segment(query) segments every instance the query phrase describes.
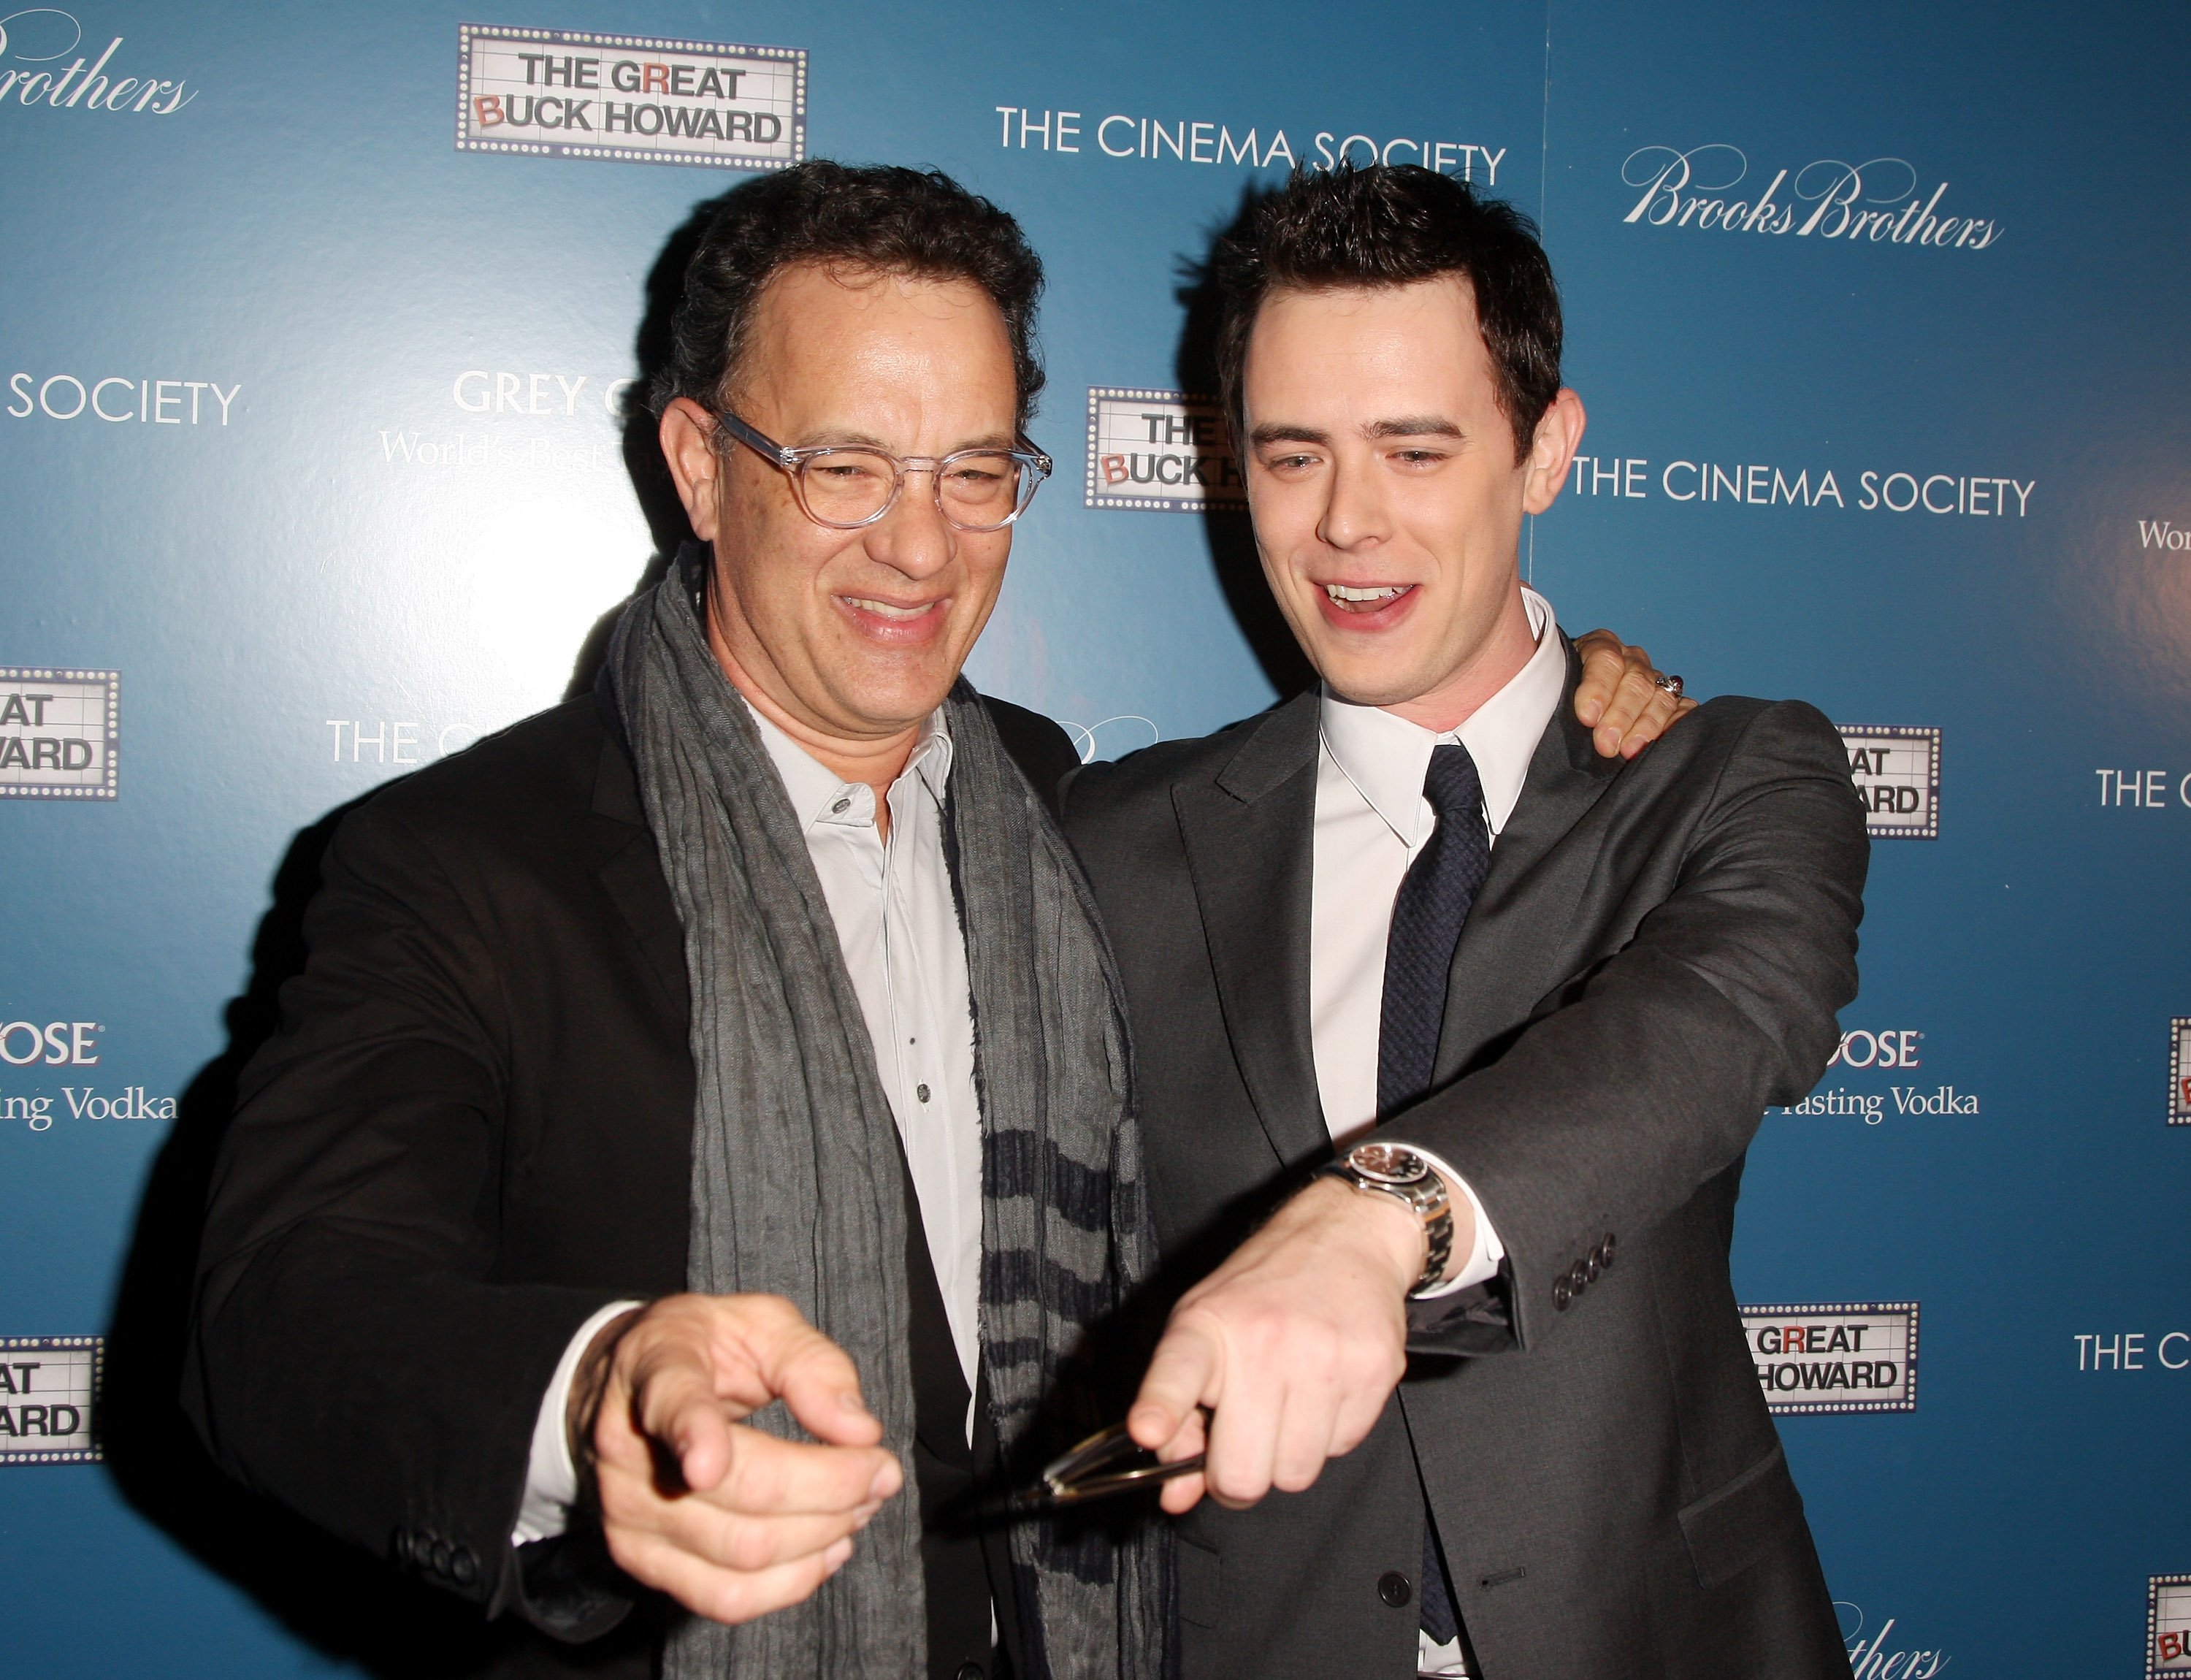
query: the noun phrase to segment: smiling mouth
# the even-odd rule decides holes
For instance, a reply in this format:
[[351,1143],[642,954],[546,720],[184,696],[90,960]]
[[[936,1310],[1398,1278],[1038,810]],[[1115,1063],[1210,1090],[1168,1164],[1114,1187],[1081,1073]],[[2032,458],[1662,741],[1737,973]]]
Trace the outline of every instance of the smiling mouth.
[[849,607],[893,622],[905,622],[918,618],[942,606],[944,601],[938,600],[906,606],[888,602],[878,598],[841,597]]
[[1321,584],[1329,601],[1342,612],[1364,613],[1379,612],[1389,607],[1417,586],[1411,584],[1380,586],[1352,586],[1334,583]]

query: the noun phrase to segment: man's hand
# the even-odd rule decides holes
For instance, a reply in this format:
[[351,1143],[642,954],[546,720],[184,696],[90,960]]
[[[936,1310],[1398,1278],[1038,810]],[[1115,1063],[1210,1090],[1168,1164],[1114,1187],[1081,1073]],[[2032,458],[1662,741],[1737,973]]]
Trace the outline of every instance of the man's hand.
[[1578,720],[1593,729],[1594,744],[1601,756],[1632,759],[1699,703],[1670,694],[1654,684],[1658,672],[1642,647],[1625,646],[1611,631],[1600,629],[1577,638],[1575,645],[1583,662],[1583,674],[1574,700]]
[[[567,1417],[575,1461],[593,1476],[609,1552],[623,1570],[697,1614],[723,1623],[741,1622],[805,1599],[851,1556],[852,1536],[903,1484],[903,1469],[879,1443],[882,1426],[865,1409],[850,1358],[780,1296],[686,1295],[668,1297],[610,1323],[587,1349],[572,1384]],[[736,1422],[777,1398],[820,1444],[788,1442]]]
[[[1405,1370],[1405,1300],[1424,1266],[1426,1244],[1420,1222],[1394,1200],[1326,1178],[1300,1193],[1175,1307],[1128,1420],[1133,1439],[1168,1462],[1207,1449],[1206,1470],[1166,1484],[1162,1503],[1175,1514],[1191,1509],[1206,1493],[1230,1508],[1253,1505],[1272,1489],[1298,1492],[1315,1482],[1327,1460],[1350,1451],[1367,1435]],[[1465,1197],[1455,1197],[1455,1253],[1465,1256],[1474,1244],[1473,1211]]]

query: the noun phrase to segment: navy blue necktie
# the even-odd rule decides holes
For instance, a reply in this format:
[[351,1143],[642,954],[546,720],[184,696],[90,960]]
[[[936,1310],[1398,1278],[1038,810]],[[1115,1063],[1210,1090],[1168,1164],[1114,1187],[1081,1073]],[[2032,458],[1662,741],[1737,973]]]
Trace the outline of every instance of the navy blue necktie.
[[[1422,1096],[1431,1085],[1453,960],[1464,924],[1488,869],[1490,847],[1478,770],[1465,747],[1455,744],[1434,747],[1423,790],[1437,817],[1436,832],[1408,869],[1395,902],[1388,940],[1381,1011],[1377,1108],[1380,1121]],[[1457,1618],[1430,1512],[1426,1507],[1421,1570],[1420,1626],[1436,1643],[1448,1643],[1458,1637]]]

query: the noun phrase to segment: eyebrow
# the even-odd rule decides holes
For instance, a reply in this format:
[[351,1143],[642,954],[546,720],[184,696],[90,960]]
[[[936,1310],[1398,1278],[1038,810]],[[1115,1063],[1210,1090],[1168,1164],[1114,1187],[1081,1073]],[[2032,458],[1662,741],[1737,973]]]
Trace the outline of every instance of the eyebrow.
[[1461,428],[1449,419],[1438,415],[1414,415],[1370,423],[1363,428],[1363,435],[1372,439],[1413,436],[1444,436],[1459,440],[1465,436]]
[[[1371,440],[1420,436],[1441,436],[1460,440],[1465,436],[1461,428],[1448,419],[1436,415],[1414,415],[1370,422],[1361,427],[1362,436]],[[1258,447],[1271,443],[1295,442],[1322,445],[1330,441],[1329,433],[1317,429],[1294,424],[1269,424],[1255,427],[1250,435],[1250,443]]]
[[[891,447],[874,435],[855,430],[837,430],[815,436],[808,442],[788,446],[796,447],[866,447],[892,454],[896,453]],[[1016,436],[992,432],[958,443],[942,452],[945,456],[969,449],[993,449],[1010,451],[1020,447]]]

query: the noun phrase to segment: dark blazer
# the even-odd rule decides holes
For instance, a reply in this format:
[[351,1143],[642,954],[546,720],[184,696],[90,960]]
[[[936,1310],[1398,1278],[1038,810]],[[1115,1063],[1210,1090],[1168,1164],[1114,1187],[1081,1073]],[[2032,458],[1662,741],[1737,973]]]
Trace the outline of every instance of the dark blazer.
[[[1824,1071],[1849,998],[1869,842],[1837,733],[1807,705],[1715,699],[1631,763],[1599,759],[1570,708],[1579,670],[1571,654],[1567,698],[1543,738],[1456,951],[1431,1095],[1384,1129],[1443,1153],[1476,1189],[1507,1251],[1501,1278],[1458,1303],[1411,1308],[1420,1355],[1370,1437],[1308,1490],[1232,1513],[1206,1501],[1181,1523],[1182,1634],[1187,1679],[1413,1674],[1424,1497],[1434,1509],[1459,1607],[1483,1680],[1846,1678],[1847,1661],[1798,1496],[1759,1389],[1729,1281],[1728,1254],[1743,1156],[1766,1106],[1796,1100]],[[1314,1072],[1309,1009],[1312,829],[1319,734],[1314,693],[1209,738],[1163,745],[1068,779],[1065,812],[1122,964],[1137,1044],[1148,1162],[1161,1248],[1175,1284],[1208,1270],[1271,1203],[1330,1153]]]
[[[538,1404],[565,1345],[589,1313],[615,1299],[674,1294],[686,1287],[693,1072],[682,936],[624,753],[590,696],[543,713],[381,791],[339,826],[305,922],[310,963],[282,991],[282,1028],[248,1067],[209,1198],[185,1404],[220,1464],[248,1484],[405,1569],[569,1639],[599,1636],[639,1597],[578,1530],[567,1541],[511,1547]],[[909,1193],[919,1493],[927,1506],[960,1490],[974,1471],[964,1434],[967,1397]],[[989,1648],[981,1555],[938,1542],[929,1548],[930,1646],[945,1674]],[[641,1600],[642,1614],[582,1653],[514,1630],[504,1666],[528,1673],[651,1673],[660,1607]],[[1056,725],[989,700],[1005,745],[1045,793],[1078,759]],[[939,1569],[976,1572],[972,1592],[940,1590]]]

